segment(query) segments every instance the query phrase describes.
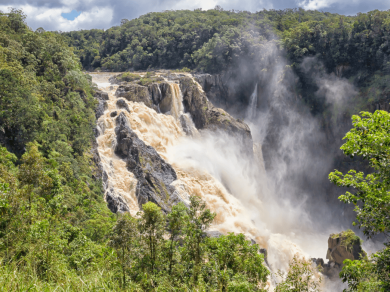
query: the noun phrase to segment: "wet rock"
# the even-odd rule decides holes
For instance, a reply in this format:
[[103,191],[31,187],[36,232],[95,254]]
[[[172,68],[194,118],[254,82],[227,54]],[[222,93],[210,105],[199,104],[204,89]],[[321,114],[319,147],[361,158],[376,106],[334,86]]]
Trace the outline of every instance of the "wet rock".
[[97,121],[104,113],[104,111],[108,109],[108,105],[106,101],[107,100],[100,100],[99,98],[99,102],[97,107],[95,111],[95,116]]
[[118,99],[116,102],[116,107],[119,109],[124,109],[128,111],[130,114],[130,110],[128,105],[124,99]]
[[366,255],[361,246],[361,241],[359,237],[355,235],[352,230],[348,230],[342,232],[338,234],[331,234],[328,240],[328,248],[326,258],[329,260],[326,264],[322,258],[311,258],[312,261],[323,274],[327,276],[331,279],[338,279],[341,270],[345,259],[356,260],[360,259]]
[[106,200],[108,208],[114,213],[120,213],[129,212],[129,209],[126,203],[122,197],[117,195],[112,188],[106,192]]
[[268,253],[267,255],[267,249],[263,248],[262,247],[259,251],[260,253],[264,255],[264,260],[267,265],[268,266],[269,266],[267,258]]
[[180,123],[182,127],[183,130],[187,135],[192,136],[196,135],[197,130],[196,130],[194,125],[189,114],[187,113],[186,113],[180,116]]
[[155,105],[158,105],[161,101],[163,99],[161,90],[159,84],[155,83],[152,84],[148,86],[148,90],[152,100]]
[[311,260],[318,270],[324,275],[328,277],[332,280],[338,280],[339,278],[339,274],[341,271],[342,266],[334,262],[328,261],[326,264],[322,258],[312,258]]
[[114,111],[110,113],[110,116],[113,117],[117,116],[117,111]]
[[172,205],[182,200],[176,195],[174,186],[170,184],[177,179],[176,173],[172,166],[163,160],[153,147],[145,144],[132,130],[124,113],[120,113],[116,119],[116,125],[115,132],[117,136],[117,144],[114,152],[120,157],[126,161],[128,170],[133,173],[137,180],[136,195],[140,207],[148,201],[152,201],[161,207],[164,212],[170,212]]
[[139,85],[134,83],[125,83],[127,84],[120,85],[117,90],[115,94],[116,96],[125,98],[129,101],[138,102],[142,102],[147,106],[156,110],[158,106],[154,105],[152,98],[150,97],[148,87]]
[[213,105],[192,79],[188,77],[180,78],[180,84],[183,96],[183,102],[185,109],[185,111],[190,113],[197,129],[202,130],[200,129],[218,130],[226,132],[231,136],[236,137],[247,153],[253,155],[253,143],[250,130],[247,124],[230,116],[227,112],[222,109],[214,107]]
[[99,99],[100,100],[109,100],[109,97],[107,92],[105,92],[98,90],[100,91],[96,91],[95,94],[95,98]]

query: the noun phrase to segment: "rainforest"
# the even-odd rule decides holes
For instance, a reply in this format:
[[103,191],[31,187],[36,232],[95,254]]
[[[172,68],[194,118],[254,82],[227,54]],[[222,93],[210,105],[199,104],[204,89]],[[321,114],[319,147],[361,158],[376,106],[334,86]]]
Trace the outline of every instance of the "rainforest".
[[250,11],[230,10],[218,6],[209,10],[171,10],[151,12],[107,29],[76,30],[64,32],[30,28],[23,10],[15,8],[0,12],[0,291],[384,291],[390,290],[390,113],[390,11],[376,10],[351,16],[315,10],[295,9]]

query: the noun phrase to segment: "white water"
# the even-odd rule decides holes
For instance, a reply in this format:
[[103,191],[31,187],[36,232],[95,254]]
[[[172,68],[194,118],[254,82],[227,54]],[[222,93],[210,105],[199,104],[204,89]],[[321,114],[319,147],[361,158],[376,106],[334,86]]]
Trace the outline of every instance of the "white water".
[[[248,238],[253,238],[260,246],[268,249],[268,261],[273,271],[286,270],[292,257],[297,254],[303,258],[310,258],[303,250],[317,253],[317,246],[325,244],[327,239],[313,233],[304,235],[292,232],[300,229],[298,218],[303,218],[299,209],[291,208],[287,202],[278,203],[273,200],[272,194],[268,188],[260,145],[254,145],[257,164],[257,172],[253,169],[254,161],[249,161],[241,155],[240,149],[234,140],[226,134],[204,132],[200,135],[189,136],[185,134],[179,121],[184,111],[180,89],[177,84],[171,82],[172,101],[170,115],[160,114],[141,103],[127,102],[130,112],[116,109],[115,85],[111,91],[108,79],[113,74],[93,73],[92,78],[99,88],[109,93],[108,108],[98,122],[101,133],[97,140],[99,153],[101,157],[104,170],[108,173],[110,186],[125,199],[133,216],[139,209],[135,193],[136,179],[126,168],[125,162],[114,154],[116,140],[115,131],[115,119],[109,115],[113,110],[124,112],[134,132],[147,144],[153,147],[175,169],[178,178],[173,184],[181,197],[186,201],[191,194],[201,197],[207,204],[208,208],[217,213],[212,229],[226,232],[244,233]],[[256,107],[257,99],[257,90],[251,96],[251,107]],[[187,114],[186,118],[195,130],[191,119]]]
[[257,107],[258,97],[258,84],[256,84],[255,88],[251,96],[250,97],[249,105],[246,114],[246,119],[250,121],[256,118]]

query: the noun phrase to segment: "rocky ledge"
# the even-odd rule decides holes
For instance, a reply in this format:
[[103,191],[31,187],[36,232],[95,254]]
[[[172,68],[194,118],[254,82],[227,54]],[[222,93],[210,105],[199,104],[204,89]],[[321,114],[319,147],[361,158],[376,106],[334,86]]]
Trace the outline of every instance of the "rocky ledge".
[[[180,85],[183,96],[184,111],[190,114],[197,129],[201,130],[220,131],[225,132],[229,135],[235,137],[249,155],[253,155],[253,142],[251,133],[247,124],[240,120],[233,117],[228,113],[222,109],[214,106],[200,86],[192,78],[179,74],[173,76],[169,75],[171,82],[175,82]],[[147,106],[156,110],[157,112],[166,113],[171,110],[173,93],[169,82],[157,78],[141,83],[145,85],[140,85],[138,80],[126,82],[121,82],[116,94],[118,97],[122,97],[134,102],[142,102]]]
[[120,157],[125,160],[129,171],[133,173],[137,180],[136,194],[139,206],[141,206],[149,201],[153,202],[160,206],[164,212],[169,213],[172,205],[180,201],[180,198],[175,194],[175,189],[171,184],[177,177],[176,173],[172,166],[164,161],[153,147],[145,144],[132,130],[124,114],[120,113],[116,119],[116,125],[115,132],[117,136],[117,144],[114,152]]

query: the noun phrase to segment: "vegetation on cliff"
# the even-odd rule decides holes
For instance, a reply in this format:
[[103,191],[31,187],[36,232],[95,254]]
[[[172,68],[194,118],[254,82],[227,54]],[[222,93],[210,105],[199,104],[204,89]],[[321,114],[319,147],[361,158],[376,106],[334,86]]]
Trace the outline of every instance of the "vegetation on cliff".
[[[357,156],[367,160],[373,172],[367,174],[351,169],[348,173],[344,174],[336,170],[329,175],[330,180],[339,186],[352,188],[353,192],[348,191],[339,197],[342,202],[354,204],[357,216],[354,224],[363,229],[364,234],[369,237],[378,234],[390,234],[390,178],[389,174],[390,128],[390,113],[378,110],[374,113],[362,112],[360,116],[353,116],[353,127],[345,136],[346,141],[341,148],[347,156]],[[345,260],[343,269],[340,275],[344,281],[348,282],[350,291],[388,291],[390,287],[390,244],[388,241],[382,250],[372,256],[371,260],[364,259],[360,261]]]

